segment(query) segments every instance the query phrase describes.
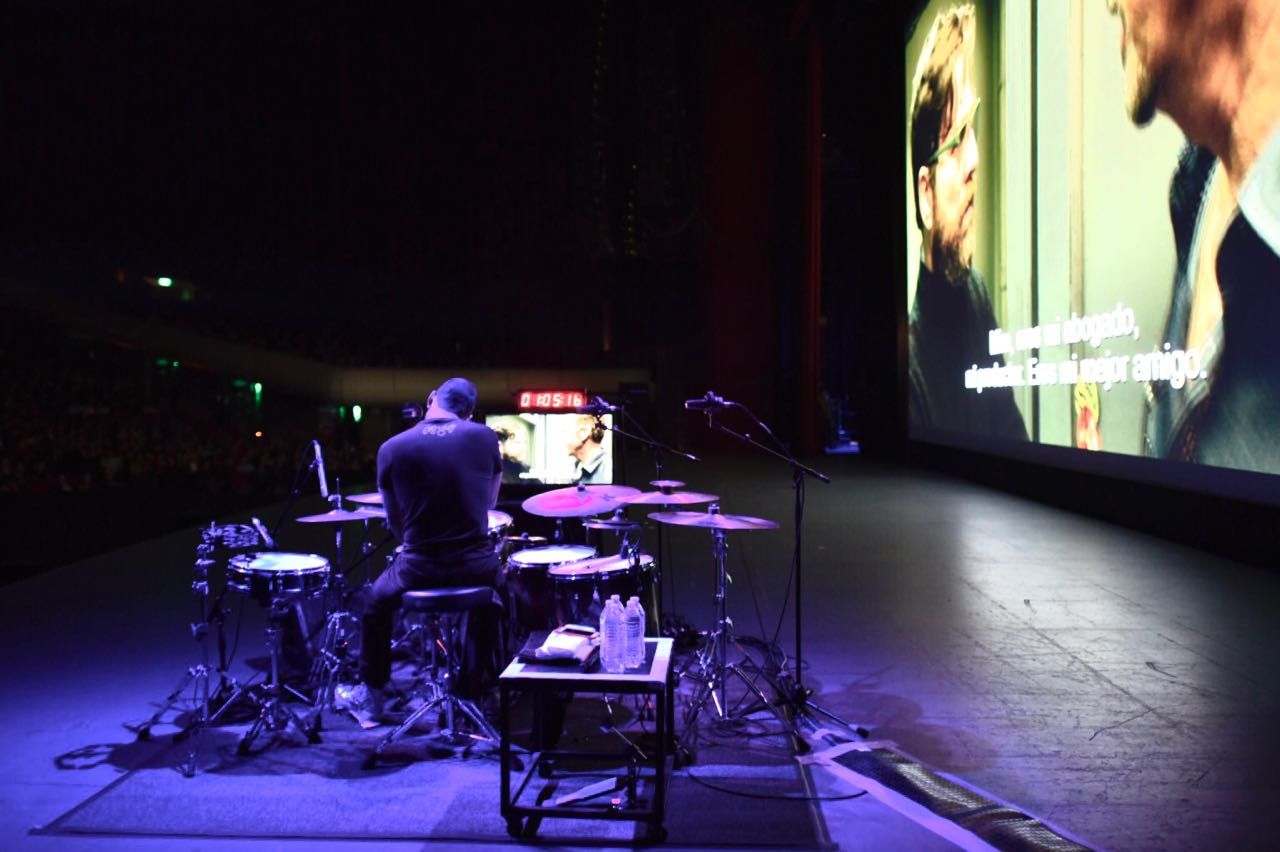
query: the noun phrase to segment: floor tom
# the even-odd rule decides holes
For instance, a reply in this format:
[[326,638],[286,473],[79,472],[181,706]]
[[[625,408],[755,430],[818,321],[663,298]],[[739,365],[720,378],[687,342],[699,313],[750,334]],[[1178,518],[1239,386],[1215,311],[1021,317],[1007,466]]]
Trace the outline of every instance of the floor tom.
[[509,555],[506,567],[506,577],[514,618],[520,624],[532,630],[547,629],[556,623],[554,592],[547,572],[552,568],[586,560],[596,555],[596,549],[583,545],[551,545],[527,548]]

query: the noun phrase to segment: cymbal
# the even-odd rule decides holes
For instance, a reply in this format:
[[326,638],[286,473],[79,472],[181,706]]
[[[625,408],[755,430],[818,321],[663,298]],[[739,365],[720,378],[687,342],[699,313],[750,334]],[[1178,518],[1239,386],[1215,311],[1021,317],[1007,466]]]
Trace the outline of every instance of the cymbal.
[[542,493],[526,499],[521,505],[523,509],[531,514],[547,517],[586,517],[614,510],[621,498],[639,493],[638,489],[626,486],[608,485],[579,485]]
[[296,521],[304,523],[337,523],[353,521],[367,521],[373,519],[386,519],[386,511],[379,507],[362,507],[355,510],[347,510],[335,509],[325,513],[298,517]]
[[655,480],[649,482],[649,485],[661,490],[672,490],[684,487],[686,483],[674,480]]
[[380,491],[369,493],[350,495],[345,498],[349,501],[362,504],[382,505],[383,501]]
[[631,504],[684,505],[714,502],[719,499],[718,495],[695,492],[687,492],[659,490],[661,491],[645,492],[629,497],[621,498],[620,502]]
[[766,519],[742,515],[722,514],[718,512],[702,512],[674,511],[650,513],[649,518],[668,524],[728,530],[753,530],[776,529],[779,525],[775,522]]
[[617,532],[633,532],[642,530],[642,525],[623,516],[623,509],[617,509],[612,516],[606,519],[592,518],[584,521],[583,526],[588,529],[609,530]]

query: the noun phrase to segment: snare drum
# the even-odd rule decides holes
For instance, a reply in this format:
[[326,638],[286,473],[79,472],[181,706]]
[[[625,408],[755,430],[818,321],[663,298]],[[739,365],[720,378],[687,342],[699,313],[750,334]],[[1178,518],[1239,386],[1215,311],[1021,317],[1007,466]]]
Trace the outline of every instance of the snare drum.
[[261,552],[236,555],[229,560],[227,572],[227,587],[248,594],[265,607],[278,600],[290,600],[310,597],[323,590],[329,574],[329,561],[323,557],[313,554]]
[[555,626],[555,601],[548,573],[551,568],[590,559],[596,555],[596,549],[582,545],[549,545],[551,546],[527,548],[511,554],[506,565],[506,578],[512,601],[514,618],[526,627],[536,630]]

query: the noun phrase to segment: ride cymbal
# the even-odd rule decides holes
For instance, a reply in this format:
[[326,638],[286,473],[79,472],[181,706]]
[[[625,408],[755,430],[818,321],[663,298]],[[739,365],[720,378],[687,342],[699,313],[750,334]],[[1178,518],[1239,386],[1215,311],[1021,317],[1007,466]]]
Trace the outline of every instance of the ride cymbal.
[[753,530],[776,529],[779,525],[771,520],[741,515],[722,514],[718,512],[701,512],[674,511],[649,513],[649,518],[668,524],[726,530]]

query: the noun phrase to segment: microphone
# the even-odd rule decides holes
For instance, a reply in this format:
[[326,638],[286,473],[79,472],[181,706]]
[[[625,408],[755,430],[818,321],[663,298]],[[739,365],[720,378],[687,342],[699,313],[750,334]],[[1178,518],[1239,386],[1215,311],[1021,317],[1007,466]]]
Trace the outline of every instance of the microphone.
[[321,496],[327,499],[330,497],[327,481],[327,479],[321,447],[318,441],[313,439],[312,443],[314,451],[315,463],[318,473],[319,484]]
[[275,549],[275,542],[259,518],[255,516],[251,518],[251,523],[261,537],[265,546],[269,549]]
[[708,391],[703,398],[684,401],[684,409],[692,411],[712,411],[724,408],[731,404],[716,394],[712,391]]
[[619,411],[619,406],[610,404],[599,396],[595,396],[593,401],[581,406],[578,406],[574,409],[576,413],[593,415],[597,416],[608,413],[613,413]]

